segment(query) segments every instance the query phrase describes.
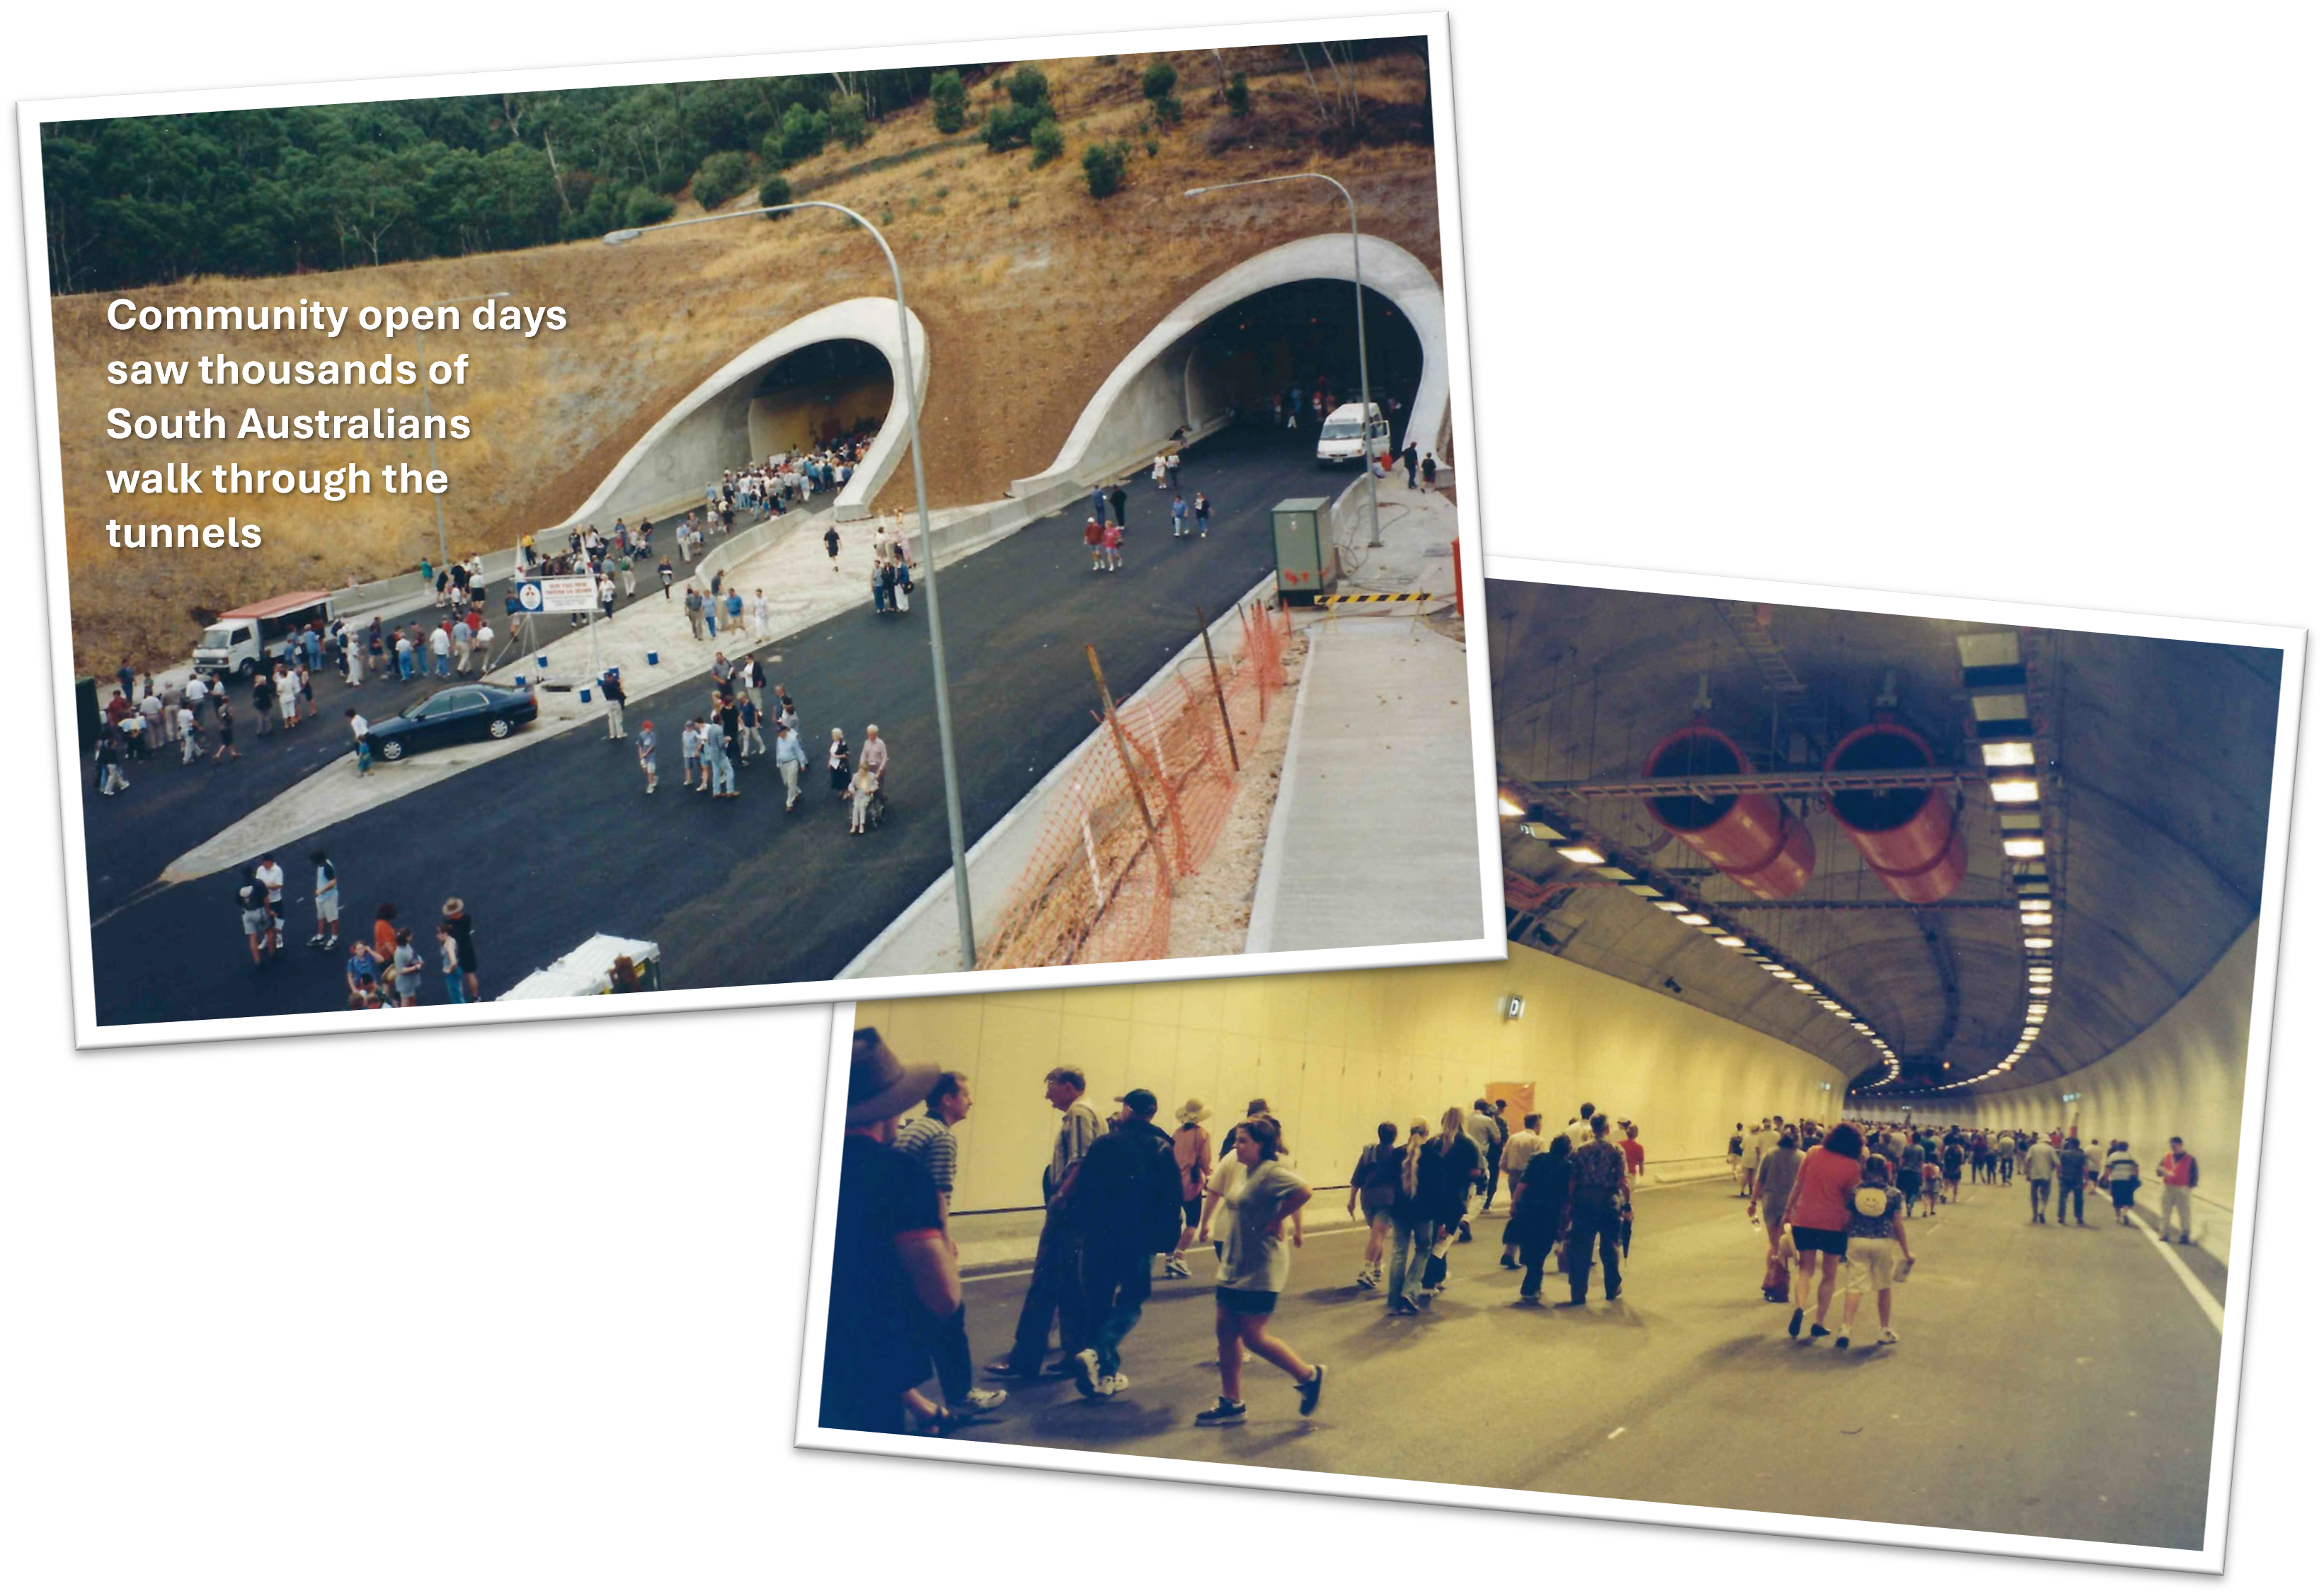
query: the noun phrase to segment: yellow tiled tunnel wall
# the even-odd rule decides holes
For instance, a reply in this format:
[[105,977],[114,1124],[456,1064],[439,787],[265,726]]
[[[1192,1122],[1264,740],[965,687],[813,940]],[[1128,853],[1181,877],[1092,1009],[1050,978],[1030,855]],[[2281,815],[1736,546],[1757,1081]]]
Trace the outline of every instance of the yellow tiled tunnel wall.
[[[1824,1061],[1695,1007],[1527,949],[1515,948],[1508,963],[1285,975],[862,1002],[855,1023],[878,1027],[902,1056],[969,1073],[975,1106],[958,1131],[962,1159],[954,1206],[960,1212],[1035,1206],[1056,1117],[1043,1099],[1044,1076],[1060,1063],[1082,1068],[1101,1116],[1131,1086],[1146,1086],[1163,1102],[1162,1121],[1190,1095],[1209,1105],[1214,1137],[1235,1121],[1251,1096],[1265,1096],[1281,1121],[1297,1168],[1319,1184],[1342,1184],[1379,1121],[1435,1120],[1448,1105],[1465,1108],[1492,1082],[1532,1082],[1545,1119],[1561,1125],[1584,1098],[1639,1123],[1651,1164],[1722,1156],[1734,1121],[1772,1114],[1828,1116],[1846,1079]],[[1501,1019],[1501,1001],[1512,993],[1526,999],[1521,1019]]]

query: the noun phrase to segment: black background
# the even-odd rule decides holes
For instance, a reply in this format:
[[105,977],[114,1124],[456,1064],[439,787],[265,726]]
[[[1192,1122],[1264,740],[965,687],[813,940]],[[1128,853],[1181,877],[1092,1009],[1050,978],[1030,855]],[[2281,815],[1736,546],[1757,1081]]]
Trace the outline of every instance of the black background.
[[[821,1010],[707,1014],[73,1053],[64,961],[40,903],[67,914],[54,807],[33,789],[13,812],[21,886],[9,983],[37,1056],[14,1067],[21,1382],[49,1416],[28,1437],[49,1474],[196,1536],[149,1541],[239,1555],[287,1528],[355,1527],[367,1562],[460,1537],[542,1560],[633,1555],[658,1576],[917,1577],[894,1552],[916,1544],[947,1580],[1119,1584],[1137,1567],[1193,1582],[1492,1584],[1542,1576],[1609,1588],[1701,1574],[1742,1583],[1985,1572],[1944,1554],[982,1468],[791,1450],[825,1066]],[[2274,266],[2301,206],[2250,204],[2272,113],[2256,88],[2218,122],[2174,99],[2184,36],[2137,69],[2138,39],[1984,42],[1779,36],[1760,18],[1721,38],[1672,13],[1640,17],[1637,35],[1524,23],[1498,8],[1452,19],[1476,428],[1461,450],[1495,477],[1490,499],[1472,490],[1489,552],[2305,625],[2313,588],[2290,570],[2270,476],[2295,412],[2237,364],[2285,344]],[[457,23],[456,51],[424,51],[421,19],[371,13],[375,46],[322,46],[311,23],[204,28],[238,56],[208,59],[176,27],[162,50],[42,52],[41,97],[566,63],[595,51],[517,24]],[[2231,1525],[2240,1573],[2264,1562],[2294,1472],[2272,1467],[2248,1402]],[[1160,19],[955,13],[962,38]],[[2255,1275],[2244,1389],[2288,1389],[2267,1379]],[[1478,1414],[1452,1368],[1415,1405]],[[2273,1081],[2277,1116],[2299,1123],[2305,1085],[2287,1066]],[[629,60],[697,45],[642,33],[604,50]],[[32,699],[15,739],[48,751],[47,699]],[[815,24],[807,45],[875,41]],[[910,37],[932,38],[946,19],[911,13]],[[2283,971],[2300,981],[2295,912]]]

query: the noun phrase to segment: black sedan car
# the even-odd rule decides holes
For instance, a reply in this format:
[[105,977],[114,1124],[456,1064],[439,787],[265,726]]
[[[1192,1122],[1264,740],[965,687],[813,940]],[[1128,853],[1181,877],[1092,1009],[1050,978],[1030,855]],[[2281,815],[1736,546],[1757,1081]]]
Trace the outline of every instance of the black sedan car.
[[533,692],[475,683],[447,688],[370,727],[366,737],[375,756],[391,762],[424,750],[472,740],[502,740],[538,716],[538,703]]

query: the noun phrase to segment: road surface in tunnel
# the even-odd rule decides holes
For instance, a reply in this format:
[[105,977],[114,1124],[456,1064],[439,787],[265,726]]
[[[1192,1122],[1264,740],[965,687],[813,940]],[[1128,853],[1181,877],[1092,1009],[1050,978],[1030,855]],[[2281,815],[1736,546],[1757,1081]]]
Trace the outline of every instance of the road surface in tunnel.
[[[663,946],[665,985],[692,987],[829,978],[949,867],[924,603],[907,616],[877,617],[864,605],[761,650],[784,656],[773,673],[797,702],[810,769],[799,812],[787,817],[770,759],[741,771],[742,799],[724,803],[680,790],[678,726],[707,705],[706,676],[630,703],[630,726],[651,718],[661,740],[662,791],[648,798],[630,744],[611,743],[591,724],[430,786],[320,833],[343,880],[343,947],[329,955],[303,946],[312,918],[309,837],[282,846],[290,948],[281,960],[254,970],[231,902],[237,878],[226,872],[126,900],[92,932],[100,1024],[322,1010],[343,1005],[346,942],[367,936],[373,906],[392,900],[431,962],[422,1003],[446,1001],[432,963],[438,906],[457,894],[475,922],[483,991],[489,998],[600,930],[651,939]],[[1269,509],[1283,497],[1336,493],[1348,476],[1315,465],[1313,434],[1248,426],[1214,436],[1186,451],[1182,486],[1208,492],[1216,508],[1207,540],[1170,539],[1167,495],[1140,476],[1129,481],[1125,569],[1093,576],[1081,539],[1085,500],[942,571],[945,629],[967,835],[973,844],[1092,731],[1096,699],[1083,645],[1094,642],[1117,696],[1131,693],[1195,635],[1195,606],[1215,618],[1273,568]],[[825,782],[821,754],[835,724],[856,745],[874,720],[891,747],[891,807],[885,826],[855,838]]]
[[[1082,1398],[1070,1379],[1015,1380],[995,1418],[956,1432],[972,1440],[2116,1543],[2200,1547],[2209,1489],[2220,1338],[2142,1229],[2116,1227],[2099,1195],[2089,1228],[2030,1224],[2024,1185],[1963,1185],[1966,1199],[1908,1227],[1917,1267],[1895,1295],[1896,1346],[1875,1347],[1878,1317],[1868,1293],[1849,1351],[1784,1334],[1788,1313],[1758,1297],[1765,1240],[1725,1180],[1643,1191],[1620,1300],[1606,1303],[1596,1273],[1586,1306],[1515,1306],[1518,1275],[1499,1269],[1500,1208],[1450,1254],[1452,1288],[1415,1318],[1388,1316],[1383,1290],[1360,1290],[1360,1230],[1310,1234],[1270,1327],[1307,1360],[1329,1365],[1325,1394],[1314,1417],[1301,1420],[1289,1377],[1254,1357],[1244,1375],[1245,1425],[1208,1430],[1191,1422],[1217,1395],[1210,1257],[1190,1253],[1194,1279],[1157,1281],[1142,1321],[1122,1345],[1129,1389],[1100,1402]],[[968,1328],[979,1366],[1007,1352],[1027,1279],[1017,1271],[967,1281]],[[1323,1190],[1309,1216],[1340,1218],[1346,1192]],[[1563,1280],[1549,1278],[1544,1304],[1563,1299]]]

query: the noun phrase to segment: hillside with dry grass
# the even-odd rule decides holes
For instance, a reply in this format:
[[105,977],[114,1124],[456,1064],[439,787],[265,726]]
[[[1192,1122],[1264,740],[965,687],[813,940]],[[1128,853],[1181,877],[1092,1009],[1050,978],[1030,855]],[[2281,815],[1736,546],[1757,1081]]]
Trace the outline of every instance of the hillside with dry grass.
[[[1441,273],[1435,160],[1424,135],[1427,74],[1417,58],[1364,61],[1357,81],[1371,133],[1351,147],[1329,100],[1288,51],[1228,51],[1228,65],[1250,76],[1250,113],[1232,117],[1215,92],[1221,71],[1208,51],[1175,56],[1185,112],[1177,126],[1155,125],[1138,83],[1146,57],[1043,62],[1067,154],[1036,170],[1026,149],[992,155],[971,136],[937,134],[925,106],[889,117],[860,149],[831,151],[790,171],[796,197],[836,199],[879,221],[895,249],[932,349],[924,429],[929,490],[938,504],[988,501],[1048,464],[1095,386],[1169,309],[1229,266],[1285,242],[1343,226],[1336,195],[1320,185],[1285,184],[1188,200],[1182,190],[1198,184],[1321,166],[1350,184],[1369,232],[1395,240]],[[377,268],[259,280],[203,280],[127,296],[152,305],[431,305],[491,292],[567,310],[564,333],[449,332],[428,337],[430,359],[469,355],[472,382],[434,393],[433,407],[468,418],[475,436],[436,446],[452,484],[444,503],[455,555],[504,547],[570,512],[653,420],[742,348],[823,304],[890,291],[877,247],[841,217],[807,213],[650,235],[619,249],[591,242]],[[115,498],[105,469],[232,461],[271,468],[427,460],[422,443],[113,442],[104,436],[109,409],[283,412],[420,408],[416,389],[114,386],[105,368],[114,359],[322,359],[415,355],[411,335],[321,334],[121,333],[106,325],[107,294],[53,300],[75,657],[82,670],[103,671],[125,656],[149,667],[183,657],[201,620],[221,609],[293,587],[328,587],[410,568],[437,547],[433,502],[422,496]],[[213,521],[232,514],[265,529],[262,549],[122,550],[107,546],[106,520]],[[1132,144],[1124,188],[1102,201],[1089,196],[1078,157],[1087,143],[1117,137]],[[970,125],[1001,92],[997,70],[971,82]],[[908,499],[909,472],[898,472],[886,498]]]

